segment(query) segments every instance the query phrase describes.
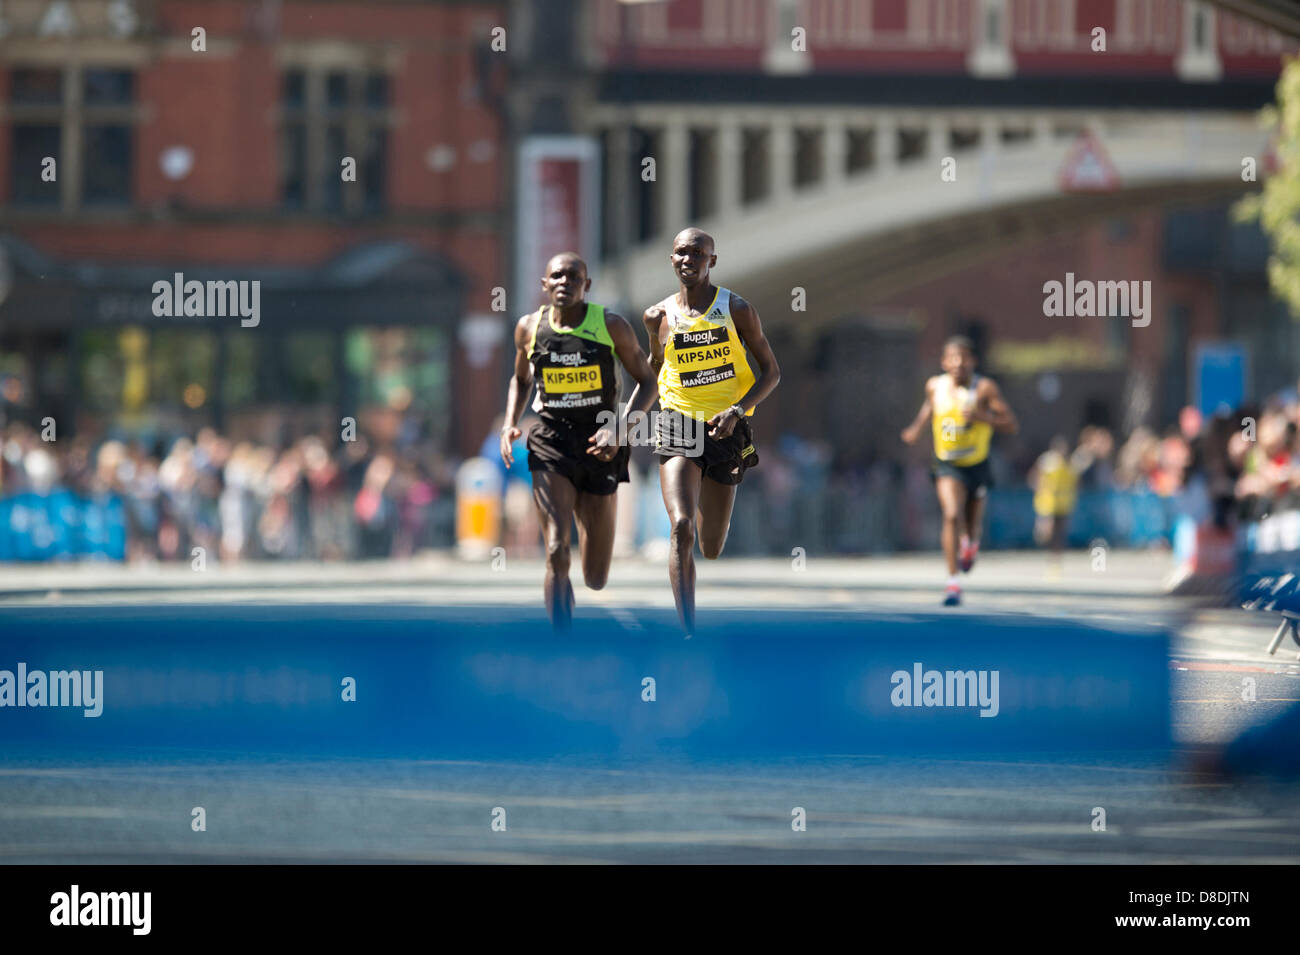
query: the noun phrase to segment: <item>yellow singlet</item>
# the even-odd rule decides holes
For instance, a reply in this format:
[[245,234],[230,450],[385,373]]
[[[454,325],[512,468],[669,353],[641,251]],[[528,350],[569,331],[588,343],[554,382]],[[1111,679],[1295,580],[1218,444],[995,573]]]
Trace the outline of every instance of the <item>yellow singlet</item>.
[[669,324],[669,335],[664,348],[664,362],[657,380],[661,406],[703,421],[737,403],[752,386],[755,379],[730,312],[731,292],[719,286],[713,302],[702,316],[688,317],[677,303],[675,294],[658,304],[666,310]]
[[1040,516],[1064,516],[1073,512],[1075,506],[1078,480],[1066,457],[1054,451],[1048,451],[1041,456],[1038,463],[1039,471],[1037,487],[1033,500],[1034,510]]
[[935,455],[940,460],[964,467],[978,464],[987,458],[993,429],[990,423],[978,421],[970,422],[967,415],[974,407],[979,376],[973,376],[967,388],[956,385],[949,374],[938,377],[932,396],[932,426]]

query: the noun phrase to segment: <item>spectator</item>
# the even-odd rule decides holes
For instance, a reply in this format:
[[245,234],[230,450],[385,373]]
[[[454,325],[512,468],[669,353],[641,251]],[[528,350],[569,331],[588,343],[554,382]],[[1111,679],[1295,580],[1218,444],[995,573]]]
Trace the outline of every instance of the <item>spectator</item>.
[[371,461],[366,470],[362,485],[354,500],[354,513],[358,523],[360,539],[360,558],[378,558],[388,556],[391,552],[396,526],[396,509],[392,500],[386,492],[394,474],[395,468],[392,458],[385,454],[378,454]]
[[1072,453],[1070,463],[1078,478],[1079,489],[1091,491],[1110,490],[1115,486],[1115,471],[1112,459],[1116,443],[1110,431],[1102,427],[1090,425],[1081,430],[1077,449]]

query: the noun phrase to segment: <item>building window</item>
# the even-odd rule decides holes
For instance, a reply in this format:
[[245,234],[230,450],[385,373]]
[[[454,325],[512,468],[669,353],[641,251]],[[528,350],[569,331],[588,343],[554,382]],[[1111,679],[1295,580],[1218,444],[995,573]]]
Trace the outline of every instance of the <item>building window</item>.
[[[281,201],[286,208],[337,214],[374,213],[386,208],[390,83],[386,73],[370,70],[333,67],[303,67],[286,70],[282,84],[281,169]],[[356,160],[356,181],[343,181],[344,158]]]
[[794,164],[794,185],[800,189],[814,184],[820,180],[822,169],[822,151],[824,147],[821,131],[816,129],[795,129],[794,134],[795,159]]
[[876,163],[875,147],[876,135],[874,129],[865,129],[849,128],[847,132],[847,147],[845,161],[845,172],[852,174],[873,168]]
[[1182,35],[1182,46],[1175,65],[1180,78],[1186,81],[1218,81],[1222,74],[1222,67],[1217,50],[1214,11],[1207,5],[1201,2],[1188,2],[1184,8],[1184,17]]
[[57,181],[46,181],[41,177],[46,157],[58,158],[61,153],[61,128],[57,125],[33,124],[19,124],[12,127],[11,185],[10,194],[15,204],[55,206],[59,202],[59,187]]
[[630,132],[630,149],[626,160],[630,163],[634,195],[632,200],[635,222],[633,237],[636,242],[647,242],[657,234],[659,217],[656,207],[656,194],[655,183],[644,178],[644,158],[658,155],[659,136],[652,130],[632,128]]
[[[134,148],[134,120],[135,78],[131,70],[75,65],[59,69],[16,67],[10,74],[12,127],[10,196],[16,205],[43,206],[61,205],[69,212],[83,206],[124,205],[131,201],[131,177]],[[45,174],[48,159],[55,160],[53,182]]]
[[20,69],[13,70],[11,77],[11,96],[14,106],[48,106],[61,107],[63,103],[63,73],[57,69]]
[[718,189],[715,173],[717,162],[716,133],[711,130],[691,129],[689,134],[690,152],[690,188],[689,207],[691,219],[701,219],[716,213],[715,197]]
[[119,204],[129,202],[130,190],[132,147],[131,128],[125,125],[97,125],[86,127],[83,134],[82,170],[83,174],[82,203],[87,206]]
[[741,200],[744,205],[758,201],[770,193],[770,166],[768,154],[768,131],[763,129],[743,128],[741,138],[742,169],[741,174]]
[[134,77],[130,71],[123,70],[90,68],[83,72],[83,103],[88,106],[129,106],[133,100]]
[[1007,13],[1007,0],[979,0],[978,7],[979,27],[972,31],[973,46],[968,56],[967,65],[972,74],[982,77],[1006,77],[1014,74],[1014,64],[1012,56]]

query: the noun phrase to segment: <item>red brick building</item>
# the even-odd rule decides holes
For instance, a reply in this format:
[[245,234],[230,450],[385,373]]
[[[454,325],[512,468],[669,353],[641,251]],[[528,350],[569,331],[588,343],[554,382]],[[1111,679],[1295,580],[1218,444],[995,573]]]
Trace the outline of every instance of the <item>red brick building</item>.
[[[493,29],[504,25],[504,5],[472,3],[126,0],[15,0],[0,9],[0,250],[0,372],[13,410],[66,416],[85,426],[124,422],[159,428],[212,424],[255,430],[269,408],[297,427],[325,427],[340,416],[380,407],[415,413],[452,452],[469,453],[483,440],[497,402],[505,315],[492,311],[493,289],[506,286],[507,160],[503,109],[504,59],[491,49]],[[187,280],[261,281],[261,321],[255,328],[217,316],[158,317],[151,308],[153,283],[181,272]]]

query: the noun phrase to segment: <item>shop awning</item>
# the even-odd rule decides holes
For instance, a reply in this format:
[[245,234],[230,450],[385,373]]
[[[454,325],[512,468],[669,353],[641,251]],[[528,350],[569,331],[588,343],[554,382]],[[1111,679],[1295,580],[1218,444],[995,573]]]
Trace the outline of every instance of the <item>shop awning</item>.
[[402,240],[361,243],[314,267],[104,263],[55,260],[13,235],[0,235],[0,329],[86,329],[133,325],[173,328],[193,327],[211,330],[223,326],[240,327],[241,317],[229,314],[155,315],[155,282],[176,283],[177,273],[187,283],[258,282],[258,327],[330,329],[362,325],[404,325],[453,324],[462,316],[466,280],[456,265]]

